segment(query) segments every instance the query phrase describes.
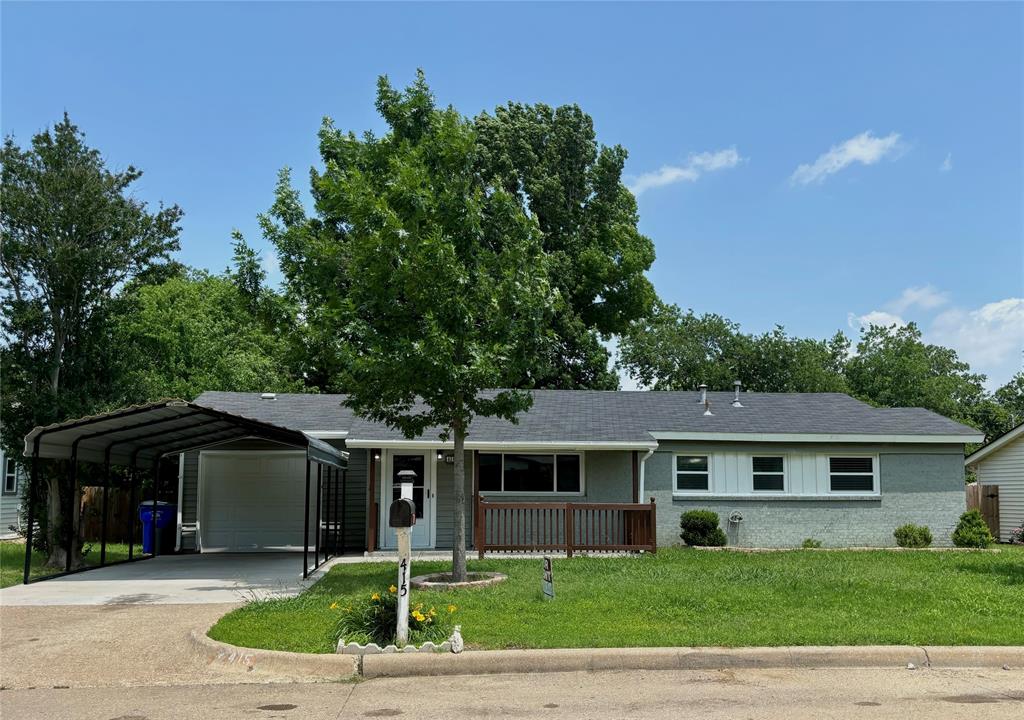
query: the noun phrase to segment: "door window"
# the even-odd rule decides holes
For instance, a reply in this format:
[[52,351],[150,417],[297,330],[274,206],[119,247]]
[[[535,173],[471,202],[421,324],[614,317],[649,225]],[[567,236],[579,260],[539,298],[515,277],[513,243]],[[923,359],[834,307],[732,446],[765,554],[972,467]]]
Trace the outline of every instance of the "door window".
[[401,455],[395,454],[393,458],[392,467],[392,501],[401,498],[401,480],[399,473],[405,470],[410,470],[416,473],[413,488],[412,498],[415,504],[417,521],[423,519],[425,502],[424,494],[425,488],[425,473],[424,458],[423,454],[411,455]]

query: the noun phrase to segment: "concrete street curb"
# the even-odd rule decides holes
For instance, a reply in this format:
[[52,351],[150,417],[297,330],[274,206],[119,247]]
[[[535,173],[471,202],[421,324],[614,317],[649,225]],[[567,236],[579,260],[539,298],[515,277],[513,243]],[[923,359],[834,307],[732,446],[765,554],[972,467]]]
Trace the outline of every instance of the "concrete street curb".
[[205,630],[193,630],[189,635],[197,658],[207,666],[214,666],[229,671],[236,671],[250,676],[255,674],[264,679],[278,679],[301,680],[311,682],[326,682],[351,679],[359,675],[359,657],[354,655],[301,653],[244,648],[217,641],[208,637]]
[[485,674],[609,670],[659,670],[676,669],[699,670],[753,668],[770,668],[903,667],[911,663],[918,667],[1024,667],[1024,647],[930,647],[896,646],[798,647],[739,648],[630,648],[470,651],[458,655],[436,656],[367,656],[363,658],[362,675],[367,678],[391,676]]
[[917,668],[1024,668],[1024,646],[845,646],[827,647],[805,646],[750,648],[620,648],[469,651],[457,655],[448,653],[371,655],[311,654],[241,648],[214,640],[201,631],[193,631],[191,635],[197,654],[206,664],[243,672],[310,681],[333,681],[361,676],[366,678],[617,670],[697,670],[771,668],[809,669],[814,668],[906,668],[910,662]]

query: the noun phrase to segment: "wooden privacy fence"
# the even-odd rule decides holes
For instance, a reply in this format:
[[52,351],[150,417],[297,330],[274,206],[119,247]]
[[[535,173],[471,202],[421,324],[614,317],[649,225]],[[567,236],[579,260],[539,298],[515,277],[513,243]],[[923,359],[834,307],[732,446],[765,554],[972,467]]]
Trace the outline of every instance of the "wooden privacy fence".
[[999,514],[999,485],[983,485],[979,483],[973,483],[966,486],[967,504],[967,509],[979,509],[992,535],[998,539],[1000,535]]
[[647,504],[585,503],[536,503],[488,502],[478,497],[474,519],[474,542],[481,560],[487,551],[564,551],[569,558],[577,551],[597,552],[638,551],[656,552],[656,510],[654,498]]

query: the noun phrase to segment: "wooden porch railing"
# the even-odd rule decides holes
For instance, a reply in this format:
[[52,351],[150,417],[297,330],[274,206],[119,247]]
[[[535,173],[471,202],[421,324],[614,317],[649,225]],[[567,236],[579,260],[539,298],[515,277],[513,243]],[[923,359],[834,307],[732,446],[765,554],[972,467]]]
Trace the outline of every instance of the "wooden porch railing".
[[654,498],[648,504],[616,503],[541,503],[489,502],[478,496],[474,518],[474,542],[481,560],[487,551],[564,551],[569,558],[577,551],[597,552],[638,551],[656,552],[656,508]]

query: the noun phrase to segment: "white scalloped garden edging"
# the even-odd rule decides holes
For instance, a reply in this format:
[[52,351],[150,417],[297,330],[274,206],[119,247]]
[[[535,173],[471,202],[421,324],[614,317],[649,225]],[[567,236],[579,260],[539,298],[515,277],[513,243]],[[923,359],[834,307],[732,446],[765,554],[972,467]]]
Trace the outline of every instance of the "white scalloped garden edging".
[[354,642],[346,643],[339,641],[336,653],[340,654],[357,655],[367,655],[409,653],[431,653],[452,652],[452,646],[450,641],[445,641],[439,644],[428,641],[418,647],[414,645],[407,645],[400,649],[396,645],[392,644],[382,647],[375,643],[364,645]]

